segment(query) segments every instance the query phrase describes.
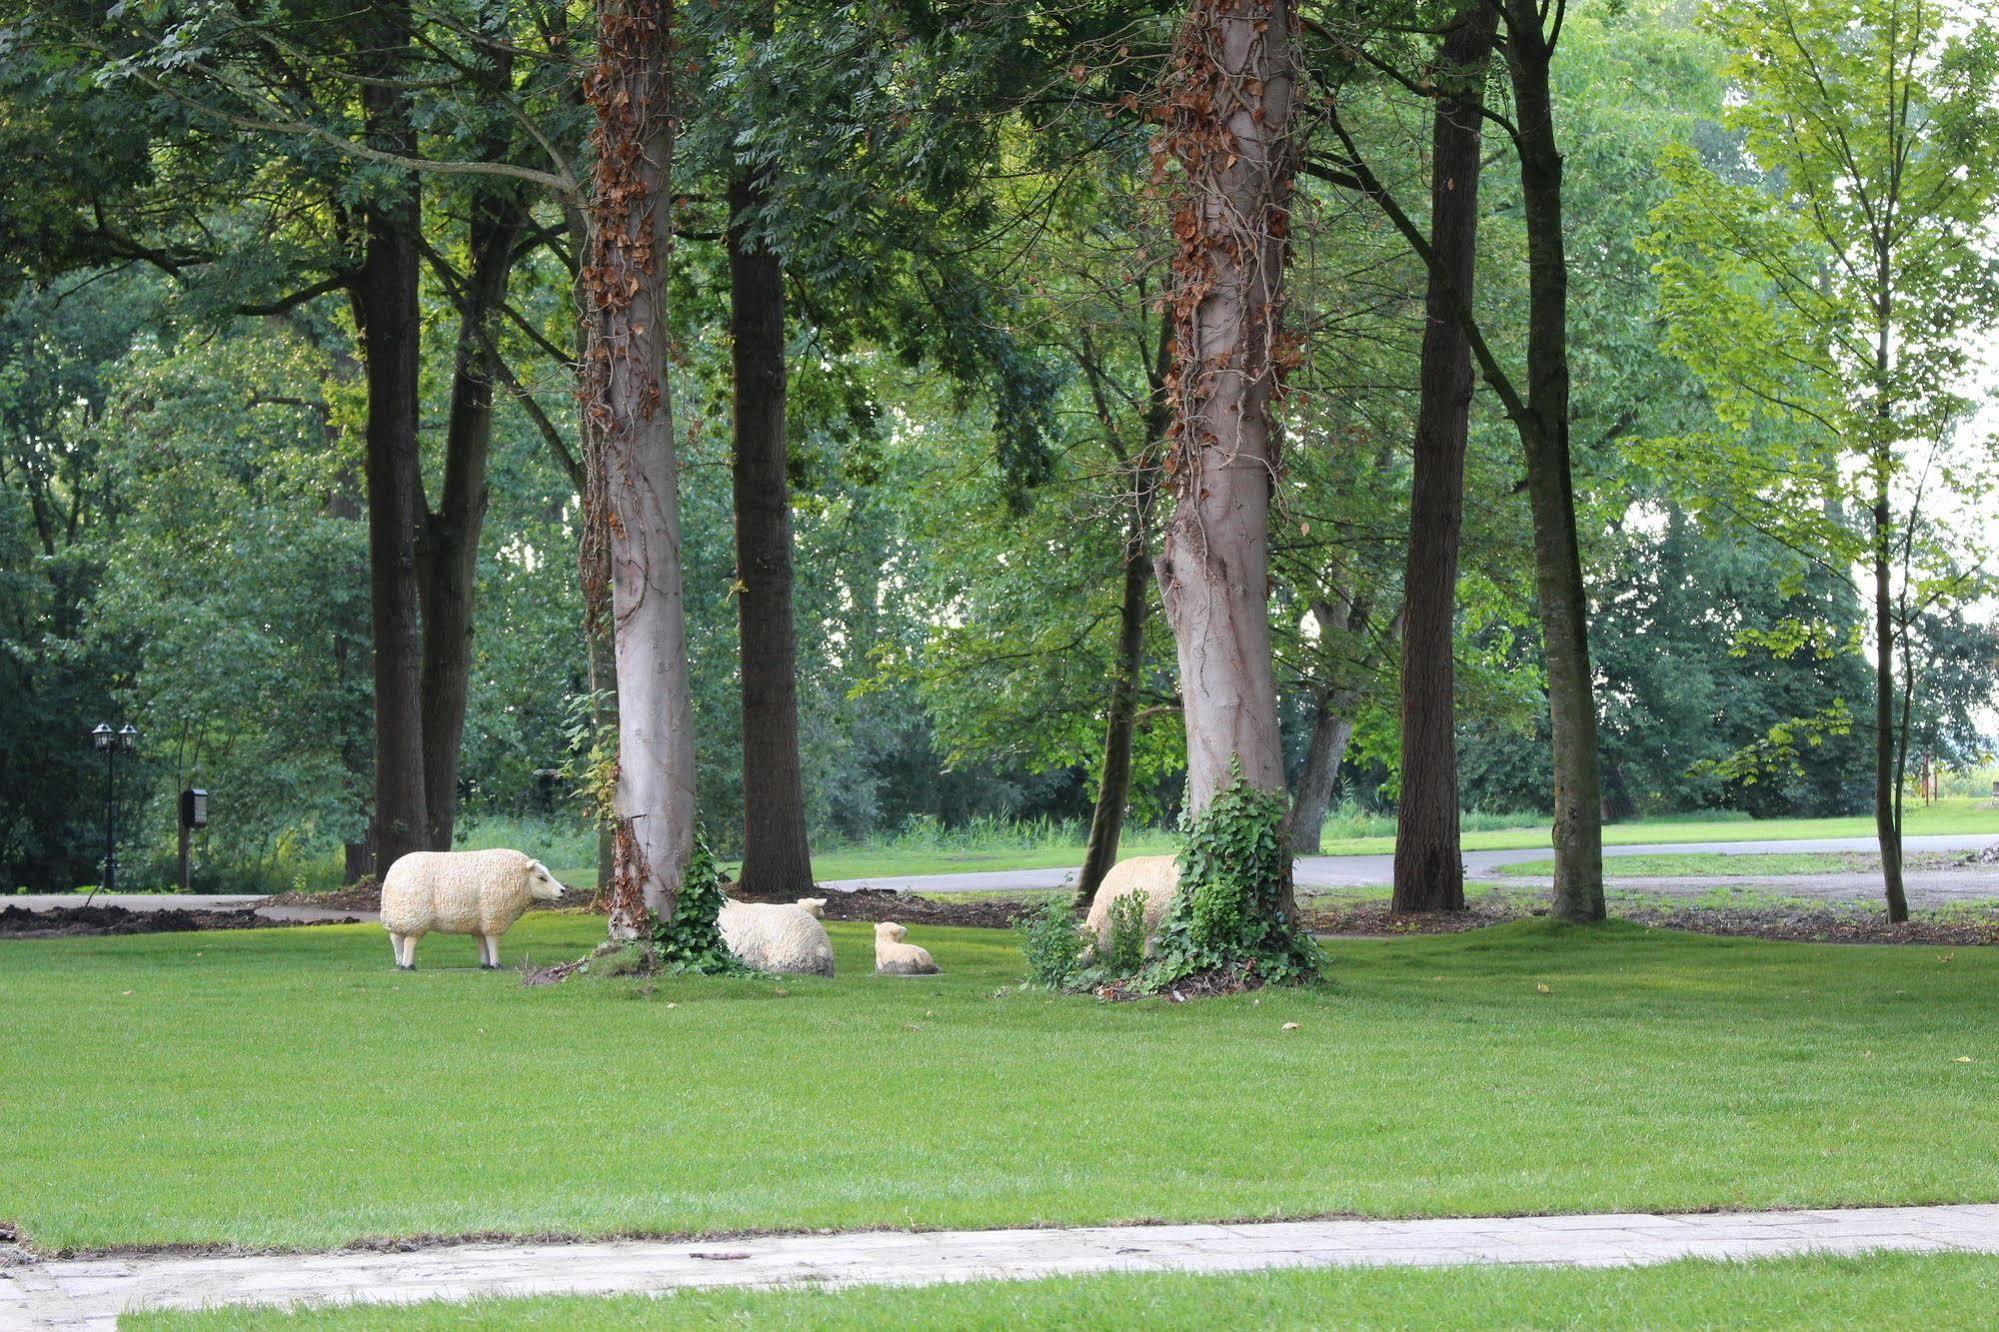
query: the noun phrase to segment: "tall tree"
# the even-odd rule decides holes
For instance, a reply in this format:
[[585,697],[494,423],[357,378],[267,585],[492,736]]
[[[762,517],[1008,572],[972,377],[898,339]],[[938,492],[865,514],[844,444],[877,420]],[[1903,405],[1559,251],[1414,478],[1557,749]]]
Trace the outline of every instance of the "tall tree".
[[[361,266],[351,289],[356,324],[361,336],[368,394],[365,463],[368,493],[375,728],[375,851],[378,870],[385,871],[400,855],[430,846],[430,811],[426,795],[423,745],[421,612],[418,573],[418,520],[422,509],[418,446],[419,261],[420,205],[416,179],[398,173],[380,184],[363,208],[364,244]],[[378,152],[407,157],[415,152],[415,131],[406,90],[412,19],[407,3],[387,3],[370,8],[362,95],[367,145]]]
[[743,862],[739,878],[746,895],[786,900],[809,893],[813,886],[805,814],[797,698],[798,651],[793,615],[793,559],[788,478],[785,309],[782,261],[761,228],[761,212],[771,205],[765,167],[745,167],[730,185],[728,232],[733,385],[733,480],[742,716]]
[[1404,592],[1405,604],[1401,666],[1401,771],[1393,877],[1394,911],[1452,911],[1464,909],[1455,731],[1455,640],[1458,558],[1464,499],[1464,468],[1474,384],[1469,339],[1454,313],[1454,302],[1474,299],[1485,78],[1497,25],[1497,13],[1483,0],[1475,0],[1452,24],[1440,45],[1437,82],[1448,91],[1437,98],[1432,128],[1430,243],[1437,264],[1427,283]]
[[[1889,918],[1906,920],[1900,802],[1913,678],[1904,659],[1904,630],[1930,608],[1969,590],[1948,526],[1933,517],[1938,493],[1980,494],[1992,467],[1992,443],[1959,429],[1973,340],[1999,322],[1999,273],[1980,240],[1999,202],[1999,36],[1922,0],[1747,0],[1710,7],[1705,16],[1736,54],[1728,68],[1740,91],[1728,118],[1742,136],[1752,183],[1725,180],[1683,148],[1663,160],[1677,193],[1657,211],[1659,268],[1671,348],[1699,372],[1715,399],[1723,430],[1698,439],[1688,470],[1725,498],[1835,567],[1866,567],[1874,636],[1874,810]],[[1864,532],[1846,533],[1836,519],[1848,510],[1866,514]]]
[[[1595,690],[1588,649],[1588,602],[1583,578],[1571,471],[1568,272],[1563,226],[1562,157],[1556,134],[1552,74],[1566,13],[1564,0],[1493,0],[1515,108],[1511,121],[1488,107],[1482,115],[1506,129],[1517,156],[1527,254],[1527,325],[1523,383],[1508,374],[1486,337],[1467,294],[1457,292],[1449,269],[1362,151],[1335,98],[1326,109],[1327,123],[1340,147],[1309,162],[1309,170],[1350,186],[1376,201],[1443,289],[1482,375],[1499,399],[1521,443],[1533,530],[1533,561],[1552,740],[1554,882],[1550,910],[1564,920],[1591,921],[1603,919],[1601,782],[1597,751]],[[1336,36],[1322,23],[1316,31],[1330,38],[1336,65],[1358,60],[1426,97],[1436,97],[1438,88]]]
[[1295,164],[1291,135],[1297,76],[1289,0],[1192,0],[1176,37],[1159,154],[1177,159],[1183,174],[1174,208],[1172,446],[1164,464],[1175,506],[1155,568],[1164,607],[1175,635],[1188,749],[1188,805],[1196,813],[1239,772],[1251,788],[1282,792],[1285,782],[1276,710],[1268,600],[1268,512],[1279,461],[1279,436],[1273,410],[1283,372],[1297,354],[1283,332],[1283,289]]
[[615,647],[619,736],[614,803],[616,857],[610,906],[613,936],[635,935],[649,914],[670,918],[692,850],[694,826],[693,724],[681,565],[676,442],[665,364],[673,150],[672,7],[668,0],[601,0],[597,9],[597,53],[585,90],[596,120],[591,139],[597,152],[588,204],[591,252],[577,282],[590,319],[582,391],[590,421],[585,572],[593,566],[589,548],[602,545],[611,587],[585,586],[594,614],[603,614],[607,590]]

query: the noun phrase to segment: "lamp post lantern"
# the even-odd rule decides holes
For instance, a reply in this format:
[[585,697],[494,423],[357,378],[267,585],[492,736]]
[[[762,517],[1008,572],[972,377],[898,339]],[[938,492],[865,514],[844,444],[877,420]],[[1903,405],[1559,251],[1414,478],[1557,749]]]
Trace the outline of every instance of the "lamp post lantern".
[[105,868],[102,887],[108,893],[116,892],[116,776],[117,760],[120,753],[131,754],[135,749],[140,734],[129,722],[116,731],[107,723],[100,722],[91,732],[93,747],[105,754],[107,766],[106,829],[106,847]]

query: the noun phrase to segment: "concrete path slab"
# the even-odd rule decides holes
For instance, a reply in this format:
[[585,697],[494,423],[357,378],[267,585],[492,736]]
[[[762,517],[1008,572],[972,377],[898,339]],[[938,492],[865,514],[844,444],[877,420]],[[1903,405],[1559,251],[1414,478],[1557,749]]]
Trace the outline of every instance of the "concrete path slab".
[[468,1244],[394,1253],[360,1252],[255,1257],[136,1257],[35,1261],[0,1267],[0,1327],[112,1329],[120,1312],[157,1308],[334,1303],[394,1304],[421,1300],[544,1294],[662,1293],[697,1287],[911,1285],[1123,1271],[1234,1272],[1297,1267],[1506,1264],[1602,1267],[1660,1263],[1683,1258],[1746,1259],[1813,1253],[1972,1251],[1999,1255],[1999,1204],[1730,1214],[1570,1216],[1143,1226],[989,1231],[871,1232],[674,1243]]

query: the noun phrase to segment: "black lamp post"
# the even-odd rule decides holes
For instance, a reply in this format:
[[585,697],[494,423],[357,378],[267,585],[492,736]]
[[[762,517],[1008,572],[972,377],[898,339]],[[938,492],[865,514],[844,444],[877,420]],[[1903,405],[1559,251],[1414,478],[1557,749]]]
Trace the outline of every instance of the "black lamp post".
[[135,749],[139,734],[129,722],[116,732],[106,723],[99,723],[91,733],[94,748],[106,754],[107,770],[106,836],[105,872],[102,887],[108,893],[116,892],[116,764],[119,753],[131,754]]

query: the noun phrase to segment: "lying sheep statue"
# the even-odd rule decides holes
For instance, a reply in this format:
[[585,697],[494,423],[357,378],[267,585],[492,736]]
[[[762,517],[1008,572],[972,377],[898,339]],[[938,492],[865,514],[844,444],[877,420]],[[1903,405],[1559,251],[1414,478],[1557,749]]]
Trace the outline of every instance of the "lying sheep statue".
[[899,923],[881,922],[876,925],[876,975],[919,975],[938,974],[940,970],[926,950],[921,947],[901,942],[907,934],[906,928]]
[[417,941],[428,932],[479,936],[481,969],[499,969],[499,939],[534,901],[558,901],[566,890],[541,863],[514,849],[468,852],[413,852],[400,857],[391,867],[382,885],[381,922],[390,934],[398,969],[413,970]]
[[[738,959],[758,971],[834,976],[834,958],[829,938],[815,911],[801,903],[746,903],[725,897],[716,921],[725,944]],[[824,899],[807,899],[823,905]]]
[[1139,891],[1146,895],[1143,923],[1149,954],[1150,943],[1178,893],[1179,871],[1175,855],[1128,858],[1114,865],[1101,882],[1087,914],[1087,925],[1097,939],[1099,948],[1108,949],[1110,942],[1110,912],[1112,903],[1126,894]]

